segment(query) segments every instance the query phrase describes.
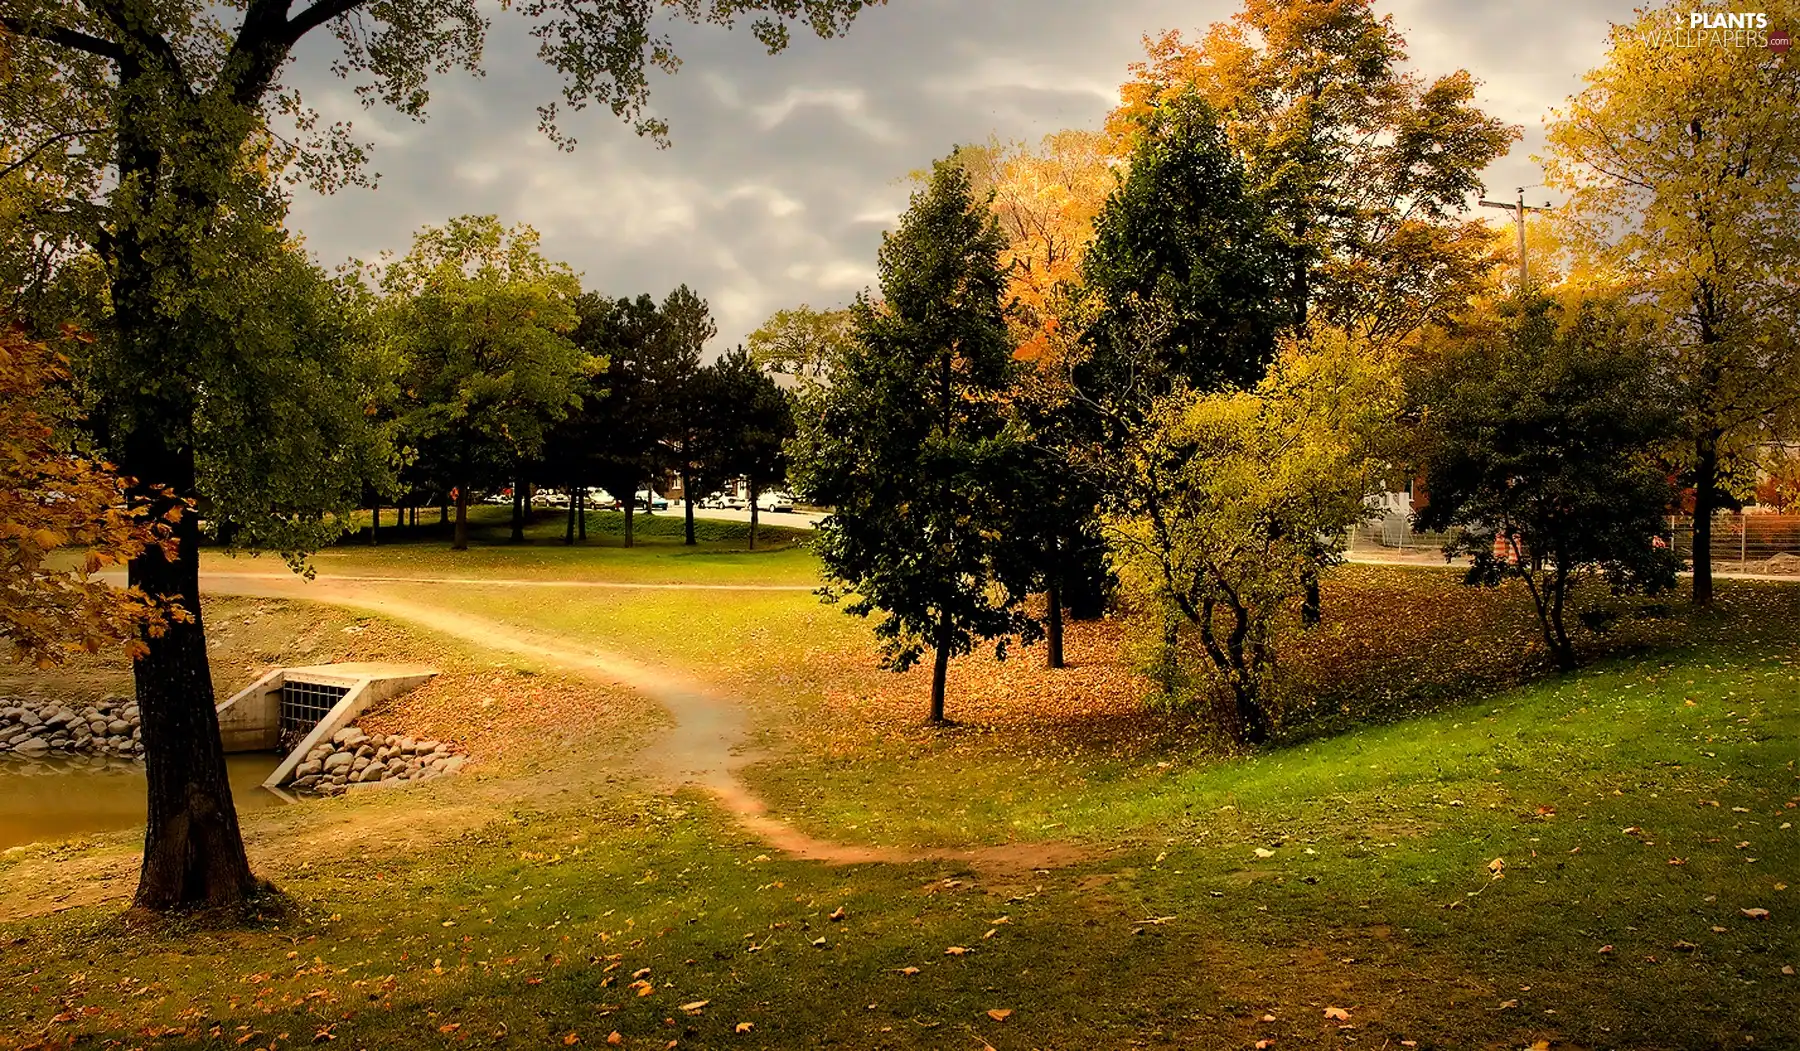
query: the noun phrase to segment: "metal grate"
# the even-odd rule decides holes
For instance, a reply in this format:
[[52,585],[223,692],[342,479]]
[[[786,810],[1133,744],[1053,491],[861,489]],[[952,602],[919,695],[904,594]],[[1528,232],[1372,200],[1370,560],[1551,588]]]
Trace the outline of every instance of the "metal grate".
[[284,683],[281,689],[279,716],[279,738],[281,750],[286,751],[297,745],[349,691],[349,687],[290,681]]

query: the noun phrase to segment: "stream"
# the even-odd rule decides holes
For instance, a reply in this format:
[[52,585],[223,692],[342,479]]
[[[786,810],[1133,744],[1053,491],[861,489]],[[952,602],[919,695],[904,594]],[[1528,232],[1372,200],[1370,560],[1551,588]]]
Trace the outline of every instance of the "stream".
[[[141,763],[94,757],[0,761],[0,850],[36,842],[63,840],[93,833],[142,828],[146,815],[146,787]],[[274,770],[280,757],[273,753],[251,753],[226,756],[234,803],[239,813],[282,804],[281,798],[261,788],[261,782]]]

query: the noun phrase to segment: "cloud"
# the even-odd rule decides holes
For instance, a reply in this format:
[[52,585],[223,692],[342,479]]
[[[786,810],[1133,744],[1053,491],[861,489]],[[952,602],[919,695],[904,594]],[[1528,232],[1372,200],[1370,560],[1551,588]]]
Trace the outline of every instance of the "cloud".
[[[558,82],[540,63],[516,13],[495,11],[483,78],[457,74],[434,80],[430,120],[420,125],[380,110],[364,112],[348,88],[329,75],[330,42],[309,38],[289,77],[329,118],[355,120],[359,138],[374,142],[380,189],[296,198],[294,224],[325,261],[406,248],[418,227],[464,213],[492,213],[539,228],[546,251],[584,273],[584,285],[613,295],[662,294],[683,281],[710,300],[720,323],[719,348],[736,343],[774,309],[795,304],[840,305],[873,282],[881,231],[893,227],[911,189],[904,176],[961,143],[1001,139],[1032,141],[1062,127],[1098,127],[1147,34],[1196,30],[1237,10],[1225,0],[893,0],[863,12],[847,38],[823,42],[798,32],[789,52],[770,58],[747,32],[679,25],[671,31],[685,66],[676,77],[652,76],[652,109],[672,124],[672,148],[659,150],[602,109],[566,115],[563,124],[580,142],[573,154],[557,151],[536,132],[536,105],[556,98]],[[1492,193],[1543,180],[1528,155],[1541,149],[1540,120],[1602,56],[1607,22],[1631,17],[1630,0],[1530,0],[1508,4],[1462,0],[1378,0],[1408,36],[1413,64],[1427,74],[1467,67],[1482,80],[1481,99],[1491,112],[1526,128],[1526,142],[1488,173]]]

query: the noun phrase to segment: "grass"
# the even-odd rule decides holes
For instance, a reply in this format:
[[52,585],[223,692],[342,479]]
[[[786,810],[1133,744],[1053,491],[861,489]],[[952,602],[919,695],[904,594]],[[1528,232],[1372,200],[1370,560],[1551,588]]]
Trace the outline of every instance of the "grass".
[[[1051,871],[955,862],[835,867],[784,858],[732,826],[705,797],[664,797],[590,771],[618,752],[605,733],[568,734],[554,746],[562,762],[468,782],[477,794],[339,801],[252,831],[259,859],[295,903],[253,930],[125,929],[106,906],[0,925],[0,1029],[15,1046],[280,1047],[317,1042],[352,1048],[614,1045],[628,1047],[857,1048],[1332,1047],[1778,1048],[1798,1045],[1799,883],[1799,591],[1725,582],[1717,614],[1635,607],[1577,675],[1552,676],[1526,652],[1516,596],[1461,590],[1439,573],[1353,568],[1328,582],[1330,629],[1297,649],[1285,690],[1286,744],[1254,756],[1234,755],[1189,718],[1148,713],[1120,658],[1117,625],[1080,625],[1070,636],[1075,669],[1049,674],[1026,660],[958,662],[952,689],[953,731],[921,730],[922,677],[877,671],[864,626],[802,593],[583,591],[560,600],[498,587],[457,595],[472,612],[683,669],[754,701],[765,743],[786,746],[750,773],[777,815],[848,842],[953,844],[1072,839],[1085,859]],[[5,881],[86,865],[83,851],[48,848],[0,866]],[[616,571],[607,548],[559,556],[596,574]],[[528,548],[469,551],[507,573]],[[476,693],[447,690],[441,715],[466,712]],[[364,566],[404,566],[407,551],[385,547]],[[780,580],[780,562],[748,574]]]
[[[634,547],[624,549],[622,512],[590,512],[588,539],[569,546],[562,543],[564,518],[549,511],[527,529],[524,543],[512,543],[507,507],[471,507],[471,549],[451,551],[447,533],[433,521],[415,528],[383,528],[379,544],[368,544],[366,531],[313,556],[313,566],[327,574],[558,580],[644,584],[743,584],[808,587],[817,585],[817,561],[804,546],[810,533],[789,527],[761,526],[757,551],[747,551],[748,523],[696,519],[696,546],[684,546],[684,522],[679,514],[634,515]],[[203,564],[212,569],[282,571],[280,560],[233,557],[220,551],[208,551]]]

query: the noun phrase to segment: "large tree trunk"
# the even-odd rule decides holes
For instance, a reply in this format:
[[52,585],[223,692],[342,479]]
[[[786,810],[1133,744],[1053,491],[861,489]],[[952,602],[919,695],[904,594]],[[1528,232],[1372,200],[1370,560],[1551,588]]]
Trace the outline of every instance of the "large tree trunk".
[[577,540],[586,541],[587,507],[587,487],[584,481],[577,489],[577,494],[575,500],[579,505],[579,510],[577,518]]
[[576,490],[571,489],[568,502],[566,527],[564,541],[565,545],[572,545],[575,538],[576,519],[578,513],[579,501]]
[[929,722],[935,725],[945,723],[945,701],[951,629],[950,615],[947,610],[940,614],[940,618],[933,674]]
[[1716,508],[1718,457],[1716,440],[1705,435],[1696,442],[1696,458],[1694,474],[1695,491],[1692,538],[1692,605],[1709,606],[1713,599],[1712,557],[1711,550],[1713,518]]
[[685,513],[685,534],[684,545],[694,547],[697,543],[695,529],[694,506],[694,495],[690,485],[689,475],[684,471],[681,476],[681,480]]
[[469,532],[467,516],[468,506],[468,485],[460,485],[456,488],[455,499],[455,517],[452,550],[467,550],[469,543]]
[[627,548],[633,547],[633,520],[635,505],[635,490],[623,504],[625,517],[623,546]]
[[450,523],[449,515],[450,507],[450,502],[447,495],[440,497],[439,503],[440,519],[439,523],[440,527],[448,527]]
[[[134,906],[159,911],[192,906],[221,907],[240,903],[258,888],[247,860],[235,812],[220,739],[198,585],[200,528],[197,514],[189,512],[177,523],[178,557],[172,562],[152,547],[129,563],[128,582],[151,595],[171,598],[193,616],[188,623],[171,623],[161,636],[142,636],[147,652],[133,664],[148,792],[148,808],[142,867]],[[187,428],[145,411],[139,429],[125,438],[120,462],[131,475],[186,495],[194,493],[195,475],[192,449],[168,449],[159,430],[185,432]],[[152,499],[158,512],[168,507],[167,501]]]

